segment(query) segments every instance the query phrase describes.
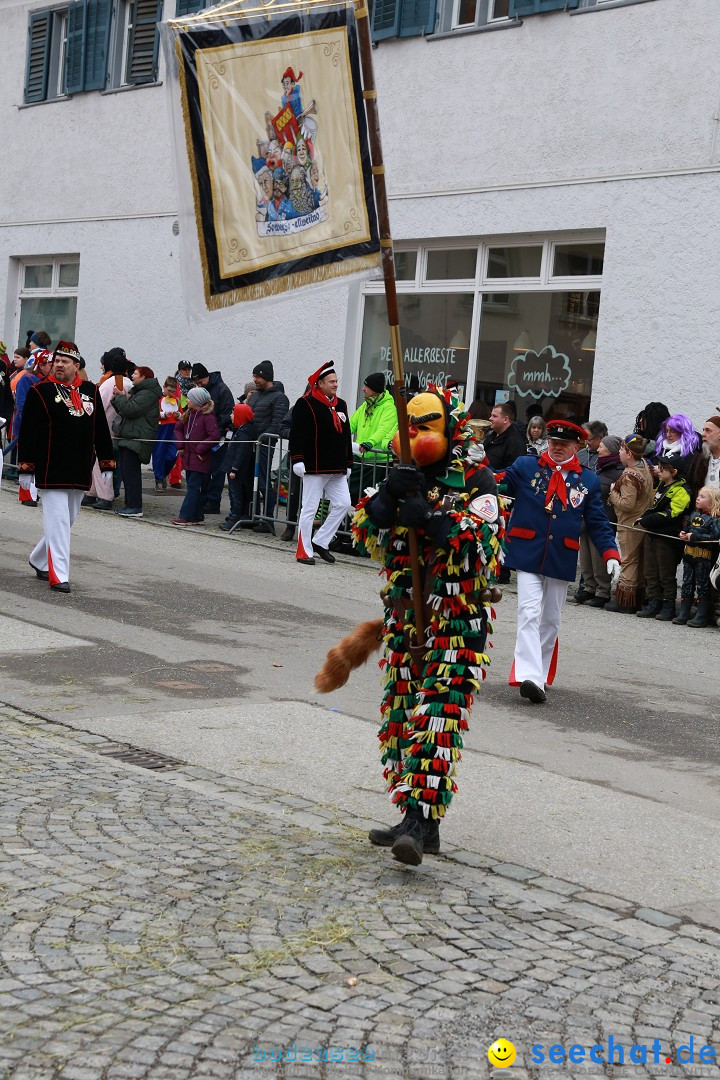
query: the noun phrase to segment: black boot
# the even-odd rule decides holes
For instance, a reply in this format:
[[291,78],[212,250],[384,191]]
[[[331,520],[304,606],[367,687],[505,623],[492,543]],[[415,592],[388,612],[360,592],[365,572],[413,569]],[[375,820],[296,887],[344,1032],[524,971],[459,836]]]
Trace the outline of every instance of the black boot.
[[424,819],[421,811],[408,809],[406,813],[402,828],[392,846],[392,854],[399,861],[407,865],[417,866],[421,864],[424,852],[423,835],[423,823]]
[[644,607],[636,613],[637,617],[644,618],[654,618],[660,613],[662,606],[662,600],[653,598],[648,600]]
[[687,623],[688,626],[695,627],[705,627],[710,625],[710,602],[709,598],[701,598],[698,603],[696,614],[692,620]]
[[[371,829],[368,835],[370,840],[375,846],[392,847],[395,841],[406,828],[407,817],[404,817],[398,824],[391,828],[385,829]],[[438,854],[440,850],[439,823],[437,819],[430,818],[423,821],[423,853],[428,854]]]
[[671,621],[675,618],[676,611],[675,600],[663,600],[660,612],[655,617],[657,621]]
[[693,596],[687,597],[682,596],[680,606],[676,617],[672,620],[674,625],[685,625],[690,617],[693,599]]

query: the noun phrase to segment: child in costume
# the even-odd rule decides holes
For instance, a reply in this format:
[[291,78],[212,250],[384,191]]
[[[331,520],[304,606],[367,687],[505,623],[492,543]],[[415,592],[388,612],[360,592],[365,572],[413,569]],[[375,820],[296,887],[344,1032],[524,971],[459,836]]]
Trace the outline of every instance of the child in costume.
[[155,488],[166,488],[169,474],[177,459],[177,450],[174,438],[174,429],[181,412],[179,383],[176,378],[168,375],[163,386],[164,395],[159,402],[159,422],[152,454],[152,464],[155,480]]
[[[710,625],[711,618],[710,583],[710,572],[718,554],[717,544],[709,545],[700,541],[720,541],[720,490],[704,487],[698,492],[695,511],[691,514],[684,530],[680,532],[680,538],[686,541],[683,557],[683,575],[680,610],[673,623],[679,625],[687,624],[692,627],[704,627]],[[688,622],[695,593],[699,599],[695,617]]]
[[[413,464],[394,466],[378,490],[361,499],[352,526],[355,545],[381,561],[388,583],[383,592],[385,618],[358,628],[369,639],[381,635],[384,649],[385,690],[381,707],[383,722],[379,733],[384,774],[392,801],[404,816],[400,823],[386,830],[373,829],[368,836],[374,845],[392,847],[393,855],[402,862],[418,866],[424,854],[439,852],[439,826],[457,789],[455,776],[473,699],[485,675],[492,600],[500,599],[500,590],[488,588],[488,581],[498,568],[501,528],[493,474],[470,453],[474,440],[463,404],[449,391],[432,386],[407,403]],[[320,689],[334,688],[347,678],[348,670],[367,659],[372,645],[354,655],[352,635],[332,651],[315,685]],[[419,640],[416,633],[407,527],[417,530],[427,638]],[[333,663],[347,663],[344,678],[333,681]],[[399,453],[399,438],[396,434],[392,447]]]

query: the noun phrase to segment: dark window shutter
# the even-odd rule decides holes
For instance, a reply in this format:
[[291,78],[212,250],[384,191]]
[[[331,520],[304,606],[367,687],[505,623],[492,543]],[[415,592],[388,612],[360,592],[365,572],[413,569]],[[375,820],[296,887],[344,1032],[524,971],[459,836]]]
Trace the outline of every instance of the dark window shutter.
[[176,18],[179,17],[194,14],[205,9],[206,4],[205,0],[177,0],[176,9]]
[[106,84],[109,42],[113,9],[112,0],[87,0],[86,20],[84,90],[103,90]]
[[402,0],[402,6],[400,22],[399,36],[403,37],[412,36],[417,36],[428,33],[432,33],[434,29],[436,6],[435,0]]
[[509,17],[523,17],[531,15],[562,10],[576,9],[579,5],[579,0],[510,0]]
[[86,0],[79,0],[68,5],[67,37],[65,71],[63,90],[67,94],[81,92],[84,88],[86,4]]
[[133,0],[132,15],[132,29],[129,42],[128,57],[127,82],[131,84],[155,82],[157,75],[159,35],[156,26],[162,17],[163,0]]
[[29,20],[24,99],[26,103],[38,102],[45,100],[47,93],[47,84],[50,48],[52,17],[50,12],[31,13]]
[[373,5],[371,27],[371,33],[373,41],[378,41],[398,35],[400,23],[400,13],[402,0],[373,0]]

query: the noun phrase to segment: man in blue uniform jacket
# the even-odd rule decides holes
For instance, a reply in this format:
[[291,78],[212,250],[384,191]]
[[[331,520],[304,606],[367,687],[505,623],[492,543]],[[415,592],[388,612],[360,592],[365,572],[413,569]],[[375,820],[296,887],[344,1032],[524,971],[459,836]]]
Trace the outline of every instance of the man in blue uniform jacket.
[[586,432],[569,421],[557,420],[547,424],[548,450],[537,459],[529,456],[517,459],[504,475],[501,491],[515,498],[508,526],[505,565],[518,571],[518,618],[515,653],[509,683],[520,688],[521,696],[536,704],[546,701],[545,687],[553,682],[557,659],[557,640],[562,608],[567,596],[567,582],[575,580],[581,524],[584,519],[588,535],[602,555],[614,582],[620,573],[620,558],[613,533],[603,507],[599,482],[595,474],[580,464],[576,453]]

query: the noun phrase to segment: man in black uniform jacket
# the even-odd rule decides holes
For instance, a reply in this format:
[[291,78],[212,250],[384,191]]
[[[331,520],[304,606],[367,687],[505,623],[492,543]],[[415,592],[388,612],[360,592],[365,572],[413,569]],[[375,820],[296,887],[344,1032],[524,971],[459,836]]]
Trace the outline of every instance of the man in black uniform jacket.
[[[328,545],[351,506],[348,478],[352,470],[352,443],[347,405],[337,394],[338,379],[332,362],[327,362],[309,378],[310,390],[296,402],[292,412],[289,452],[294,475],[303,478],[302,504],[299,521],[299,534],[296,558],[298,562],[314,565],[315,552],[326,562],[336,562],[328,549]],[[330,500],[330,512],[314,538],[312,534],[313,522],[322,496]]]
[[91,487],[93,466],[96,456],[102,473],[110,474],[115,466],[112,442],[103,405],[96,386],[79,378],[81,356],[75,343],[60,341],[54,351],[50,376],[30,389],[25,402],[19,436],[18,453],[21,486],[29,488],[33,480],[42,493],[44,535],[32,551],[29,561],[38,578],[49,581],[50,587],[60,592],[69,592],[70,529],[79,511],[83,494]]

